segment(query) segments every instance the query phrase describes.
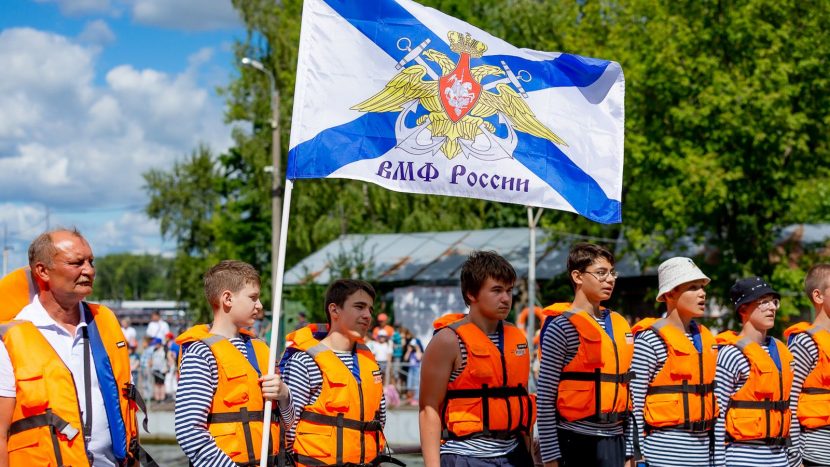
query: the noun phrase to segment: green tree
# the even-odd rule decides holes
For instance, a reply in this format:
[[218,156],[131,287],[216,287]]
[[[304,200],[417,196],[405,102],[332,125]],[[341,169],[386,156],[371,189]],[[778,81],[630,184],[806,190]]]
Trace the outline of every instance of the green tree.
[[175,290],[171,287],[170,276],[172,260],[158,255],[120,253],[107,255],[96,259],[96,277],[94,291],[94,300],[150,300],[169,299],[175,297]]

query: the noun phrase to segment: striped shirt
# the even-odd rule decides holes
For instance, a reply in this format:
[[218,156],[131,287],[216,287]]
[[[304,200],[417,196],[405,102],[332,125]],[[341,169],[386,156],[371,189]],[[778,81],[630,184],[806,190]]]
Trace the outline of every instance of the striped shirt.
[[[745,384],[749,376],[750,365],[747,359],[735,345],[727,345],[721,347],[718,353],[715,379],[717,400],[721,410],[715,429],[715,453],[717,466],[736,466],[757,467],[761,464],[765,467],[788,467],[788,462],[786,448],[778,446],[772,446],[734,442],[727,442],[725,430],[725,417],[730,398]],[[767,345],[763,345],[764,350],[768,352]],[[771,344],[769,336],[767,343]]]
[[[290,389],[293,406],[293,422],[286,433],[287,446],[293,446],[296,435],[296,428],[305,407],[316,402],[322,391],[323,380],[320,368],[311,356],[302,350],[292,354],[286,362],[282,375],[284,381]],[[351,351],[333,351],[349,370],[353,371],[354,365]],[[379,417],[381,424],[385,426],[386,420],[386,400],[384,394],[381,399]],[[367,411],[367,417],[374,415]]]
[[[674,429],[656,429],[643,438],[644,417],[643,413],[647,390],[650,384],[662,369],[667,359],[667,346],[657,333],[650,328],[637,335],[634,344],[632,368],[636,375],[630,384],[634,408],[634,414],[638,429],[636,434],[632,429],[632,436],[637,436],[645,458],[650,466],[675,466],[679,467],[710,466],[710,442],[708,433],[695,433]],[[685,335],[692,341],[690,334]]]
[[[193,465],[203,467],[234,467],[237,465],[216,444],[207,427],[207,419],[217,386],[218,374],[216,359],[209,347],[200,340],[186,346],[181,362],[180,377],[176,393],[175,408],[175,427],[177,442]],[[247,359],[246,336],[228,339]],[[281,418],[284,425],[294,420],[290,404],[285,404],[285,408],[281,408]]]
[[818,357],[818,347],[813,339],[806,333],[799,333],[794,335],[788,346],[794,358],[794,377],[791,394],[792,425],[791,434],[794,447],[790,449],[791,465],[797,465],[797,454],[801,453],[804,460],[823,465],[830,465],[830,427],[826,427],[810,430],[801,431],[796,414],[799,396],[805,379],[816,366]]
[[[508,439],[499,439],[482,437],[478,438],[463,440],[449,440],[442,444],[440,451],[441,454],[455,454],[481,458],[503,456],[509,454],[518,446],[519,440],[518,435]],[[448,381],[450,382],[454,381],[462,373],[466,366],[467,362],[467,350],[461,338],[456,334],[461,355],[461,363],[459,367],[453,370]],[[498,332],[487,335],[491,342],[498,348],[500,348],[500,336]]]
[[[584,421],[569,422],[557,419],[556,403],[561,374],[563,369],[576,355],[580,344],[579,335],[575,327],[564,315],[559,315],[548,326],[541,341],[542,355],[538,382],[537,405],[538,414],[537,421],[542,458],[545,463],[562,458],[558,438],[558,428],[582,434],[600,437],[608,437],[626,434],[626,456],[632,456],[630,430],[632,425],[621,422],[607,424]],[[604,311],[602,319],[596,319],[601,328],[605,330],[604,317],[610,311]]]

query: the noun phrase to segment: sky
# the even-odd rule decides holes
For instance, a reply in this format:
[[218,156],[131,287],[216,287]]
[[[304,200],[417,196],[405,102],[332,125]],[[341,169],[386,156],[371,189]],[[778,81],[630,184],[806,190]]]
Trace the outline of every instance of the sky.
[[96,256],[120,252],[169,254],[176,245],[161,238],[158,224],[143,213],[148,200],[141,174],[151,169],[167,169],[202,143],[219,152],[231,146],[231,128],[224,123],[224,101],[215,92],[237,75],[232,48],[233,40],[244,38],[244,28],[229,0],[3,0],[0,10],[0,216],[0,247],[8,250],[8,271],[26,264],[27,246],[41,231],[58,226],[77,226],[88,239]]

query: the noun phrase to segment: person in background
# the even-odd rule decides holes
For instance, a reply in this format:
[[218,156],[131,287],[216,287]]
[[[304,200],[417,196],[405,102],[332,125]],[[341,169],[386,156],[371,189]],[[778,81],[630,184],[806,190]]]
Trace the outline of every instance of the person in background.
[[377,324],[373,329],[371,334],[373,339],[377,340],[379,331],[384,331],[389,338],[394,332],[394,328],[388,323],[389,319],[387,313],[379,313],[376,318]]
[[151,314],[151,319],[147,326],[146,335],[152,338],[157,338],[163,341],[165,337],[170,331],[169,325],[166,321],[162,319],[160,313],[154,310]]
[[151,355],[149,368],[153,379],[153,395],[152,400],[158,402],[163,402],[166,398],[165,380],[168,370],[168,360],[167,351],[161,338],[152,338],[150,343]]
[[137,334],[135,328],[131,326],[131,322],[130,318],[126,317],[120,320],[120,325],[125,338],[127,343],[131,350],[136,349],[137,345]]
[[404,326],[396,326],[390,340],[392,345],[391,364],[391,383],[397,387],[401,387],[405,384],[406,374],[405,370],[402,373],[402,362],[404,351],[404,345],[401,330]]
[[145,335],[142,339],[140,349],[141,353],[139,362],[139,382],[137,384],[145,399],[152,399],[153,393],[153,383],[152,372],[150,366],[150,362],[152,358],[153,348],[151,344],[152,338]]
[[384,386],[389,380],[389,374],[387,373],[388,365],[392,352],[392,345],[385,330],[382,330],[377,333],[377,339],[367,344],[374,356],[376,361],[379,366],[383,376]]
[[405,345],[405,353],[403,359],[407,364],[407,375],[406,379],[407,401],[408,405],[418,405],[419,394],[420,390],[420,383],[421,361],[423,357],[423,346],[420,340],[416,337],[406,328],[402,326],[403,338]]

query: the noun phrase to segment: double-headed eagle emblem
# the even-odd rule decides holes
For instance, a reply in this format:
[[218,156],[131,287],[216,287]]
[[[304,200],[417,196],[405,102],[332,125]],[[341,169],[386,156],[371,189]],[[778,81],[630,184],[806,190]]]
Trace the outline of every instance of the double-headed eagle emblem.
[[[451,160],[461,152],[467,157],[489,160],[511,158],[518,142],[516,130],[562,145],[567,144],[538,120],[524,99],[527,95],[520,83],[530,81],[530,74],[525,71],[514,74],[503,60],[502,67],[492,65],[470,66],[470,58],[480,58],[487,49],[487,45],[467,35],[451,30],[448,35],[451,51],[460,54],[456,64],[446,55],[434,49],[427,49],[429,38],[412,50],[408,37],[398,40],[398,49],[409,52],[395,67],[402,70],[389,81],[384,89],[368,99],[356,105],[351,109],[366,112],[400,112],[396,124],[397,147],[414,154],[441,153]],[[416,127],[410,127],[405,123],[407,115],[419,111],[419,104],[426,112],[415,119]],[[497,125],[487,119],[498,117],[497,124],[505,126],[506,137],[497,136]],[[422,57],[438,64],[441,69],[440,77]],[[482,80],[490,76],[505,76],[482,84]],[[406,68],[402,66],[411,61],[417,62]]]

